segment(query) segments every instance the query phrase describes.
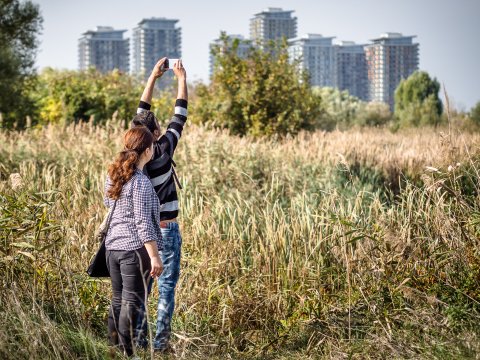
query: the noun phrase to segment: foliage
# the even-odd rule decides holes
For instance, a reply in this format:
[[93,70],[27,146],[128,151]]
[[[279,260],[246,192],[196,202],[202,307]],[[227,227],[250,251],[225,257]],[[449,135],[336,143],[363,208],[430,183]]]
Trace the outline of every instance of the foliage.
[[428,73],[421,71],[416,71],[408,78],[401,81],[395,92],[395,114],[399,121],[401,127],[429,125],[433,125],[437,126],[440,122],[443,109],[442,103],[439,97],[440,84],[435,78],[431,79]]
[[331,130],[335,128],[342,129],[346,129],[354,125],[360,107],[362,103],[360,99],[350,95],[348,91],[341,91],[337,89],[328,87],[315,87],[313,90],[315,94],[321,98],[322,102],[322,115],[317,124],[318,129]]
[[[86,121],[93,117],[95,123],[102,123],[113,117],[129,122],[135,113],[144,85],[141,81],[129,75],[116,70],[103,74],[93,68],[83,71],[67,71],[55,70],[48,68],[43,71],[38,78],[36,89],[32,96],[38,105],[40,123],[66,123],[70,121]],[[156,91],[152,105],[152,109],[160,120],[167,118],[172,114],[174,99],[171,89]]]
[[53,122],[60,123],[66,123],[68,119],[76,122],[89,120],[92,115],[97,122],[111,118],[114,113],[118,111],[117,117],[123,119],[129,119],[135,111],[142,89],[139,83],[127,74],[115,71],[103,75],[92,67],[86,71],[59,71],[48,68],[44,70],[38,79],[38,84],[35,96],[38,103],[40,122],[45,123]]
[[368,103],[362,103],[358,112],[356,123],[361,126],[382,126],[388,124],[392,119],[392,114],[388,105],[389,104],[374,102]]
[[361,127],[368,126],[382,126],[391,121],[392,115],[387,104],[381,103],[370,103],[364,102],[356,97],[350,95],[347,90],[343,91],[334,88],[326,87],[321,88],[316,87],[313,92],[321,98],[322,114],[317,123],[316,127],[325,130],[331,130],[335,129],[344,130],[357,126]]
[[[0,272],[3,291],[0,295],[0,358],[33,359],[57,358],[72,359],[98,357],[99,353],[106,355],[106,344],[99,343],[90,334],[98,320],[94,318],[89,319],[89,330],[81,320],[99,311],[105,312],[106,307],[95,307],[98,303],[89,302],[90,308],[86,311],[78,302],[76,295],[76,285],[82,288],[82,276],[76,275],[74,280],[68,265],[69,257],[66,253],[67,246],[65,227],[57,221],[58,211],[65,200],[59,191],[36,192],[27,190],[21,181],[16,183],[15,190],[5,189],[0,194]],[[90,294],[82,298],[96,298],[99,294]]]
[[[182,271],[176,295],[177,305],[172,324],[176,349],[186,358],[276,358],[280,352],[286,358],[341,358],[350,353],[352,358],[378,358],[378,354],[390,353],[394,358],[473,358],[480,350],[479,332],[480,220],[478,167],[480,135],[471,132],[442,137],[431,129],[405,129],[393,134],[385,129],[366,128],[341,132],[302,132],[296,137],[279,140],[230,136],[227,132],[194,126],[186,128],[175,157],[184,191],[179,192],[183,236]],[[0,292],[0,357],[28,359],[63,358],[106,358],[105,321],[110,295],[110,282],[85,280],[85,268],[98,245],[92,238],[105,213],[102,197],[105,169],[121,146],[123,128],[111,121],[107,127],[84,123],[36,128],[21,132],[0,131],[0,193],[2,197],[3,240],[11,253],[1,278],[14,289]],[[23,179],[24,188],[14,192],[6,178],[16,171]],[[37,260],[15,252],[23,249],[8,245],[23,241],[34,246],[21,245]],[[153,289],[148,309],[155,313],[157,290]],[[39,243],[56,244],[44,250],[33,240],[40,229]],[[29,271],[16,271],[14,282],[11,270],[24,268]]]
[[277,46],[272,44],[267,49],[252,48],[246,58],[240,58],[237,54],[239,39],[232,41],[223,33],[221,39],[223,43],[212,48],[212,55],[216,58],[213,76],[209,85],[199,84],[196,89],[197,101],[192,121],[198,123],[205,123],[215,127],[229,129],[232,134],[257,136],[295,134],[301,129],[312,129],[316,119],[320,114],[320,99],[314,95],[309,85],[307,76],[298,72],[296,64],[292,64],[289,60],[286,44]]
[[42,18],[40,13],[39,6],[29,1],[22,2],[18,0],[0,0],[0,111],[3,115],[5,124],[10,125],[16,122],[20,124],[24,124],[26,115],[32,115],[34,108],[32,101],[28,98],[28,91],[32,86],[31,78],[34,73],[34,62],[38,41],[37,37],[42,28]]
[[478,102],[477,102],[475,106],[471,109],[469,118],[473,121],[473,123],[480,127],[480,101]]
[[[5,194],[0,195],[0,208],[1,224],[0,237],[2,258],[0,260],[0,271],[4,285],[18,276],[18,272],[25,272],[31,275],[39,268],[48,267],[48,260],[51,255],[51,249],[62,240],[61,226],[57,224],[49,218],[48,209],[57,194],[52,192],[45,194],[28,194],[16,193],[11,195]],[[8,269],[11,274],[7,273],[4,269]]]

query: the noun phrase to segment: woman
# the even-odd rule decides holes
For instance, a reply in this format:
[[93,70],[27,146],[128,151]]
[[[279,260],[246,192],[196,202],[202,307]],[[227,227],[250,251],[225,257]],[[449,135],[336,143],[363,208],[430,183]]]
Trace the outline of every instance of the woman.
[[113,212],[112,218],[105,241],[107,266],[109,270],[112,284],[112,301],[109,313],[108,322],[109,338],[111,345],[118,346],[128,356],[133,355],[133,330],[136,324],[138,309],[144,305],[146,294],[146,286],[150,280],[150,276],[157,277],[162,273],[162,265],[159,255],[162,246],[159,219],[160,219],[159,201],[148,177],[143,174],[142,170],[145,164],[153,157],[153,135],[146,127],[136,127],[127,131],[124,137],[124,150],[119,153],[113,163],[109,166],[108,175],[105,186],[105,203]]

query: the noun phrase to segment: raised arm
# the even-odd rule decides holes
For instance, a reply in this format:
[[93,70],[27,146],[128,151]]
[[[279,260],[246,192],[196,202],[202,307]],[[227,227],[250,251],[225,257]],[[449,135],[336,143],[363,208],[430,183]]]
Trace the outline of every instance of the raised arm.
[[157,62],[152,71],[147,81],[147,83],[142,95],[139,108],[143,110],[147,107],[150,109],[153,93],[154,88],[156,80],[162,76],[165,71],[163,69],[163,64],[165,63],[166,57],[164,57]]
[[181,58],[177,63],[174,64],[174,66],[173,71],[178,80],[178,86],[177,99],[182,99],[186,101],[188,101],[188,93],[186,79],[186,71],[184,67],[183,66]]
[[173,71],[178,81],[178,87],[177,98],[175,104],[174,114],[167,128],[166,135],[171,145],[171,155],[172,157],[182,133],[185,124],[187,119],[188,93],[186,79],[186,71],[180,59],[178,62],[174,64]]

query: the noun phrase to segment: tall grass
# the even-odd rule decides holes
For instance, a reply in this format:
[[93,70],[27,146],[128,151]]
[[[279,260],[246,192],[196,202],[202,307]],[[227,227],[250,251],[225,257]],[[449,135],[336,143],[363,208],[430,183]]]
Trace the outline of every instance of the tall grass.
[[[383,358],[387,353],[397,358],[474,358],[479,355],[480,282],[479,135],[455,133],[451,138],[431,130],[392,133],[378,129],[328,133],[318,132],[280,141],[230,137],[226,132],[187,127],[175,157],[184,190],[180,194],[183,241],[182,272],[177,294],[177,309],[173,324],[178,355],[186,358],[223,356],[270,358],[276,357],[329,358]],[[120,147],[123,127],[112,121],[102,128],[88,124],[32,129],[25,132],[0,132],[0,182],[2,221],[1,267],[4,290],[0,296],[0,354],[6,358],[94,358],[107,356],[104,321],[109,300],[109,282],[90,281],[83,273],[96,247],[92,237],[105,212],[101,198],[106,167]],[[12,190],[9,179],[10,174],[19,172],[24,185]],[[151,296],[151,310],[155,309],[155,296]],[[32,344],[31,333],[38,342]]]

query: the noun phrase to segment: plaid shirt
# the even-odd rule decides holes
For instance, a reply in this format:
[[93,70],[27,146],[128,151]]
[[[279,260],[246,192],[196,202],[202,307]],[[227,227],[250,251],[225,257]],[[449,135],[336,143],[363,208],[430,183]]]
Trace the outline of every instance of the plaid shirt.
[[[158,198],[148,177],[143,174],[140,170],[136,169],[135,173],[129,181],[123,186],[122,191],[115,208],[105,241],[106,250],[122,250],[131,251],[143,247],[145,242],[156,241],[159,250],[163,249],[163,242],[161,236],[159,220],[160,218],[160,206]],[[111,209],[115,201],[107,196],[107,190],[112,184],[108,175],[105,184],[105,193],[104,202],[107,207]]]

